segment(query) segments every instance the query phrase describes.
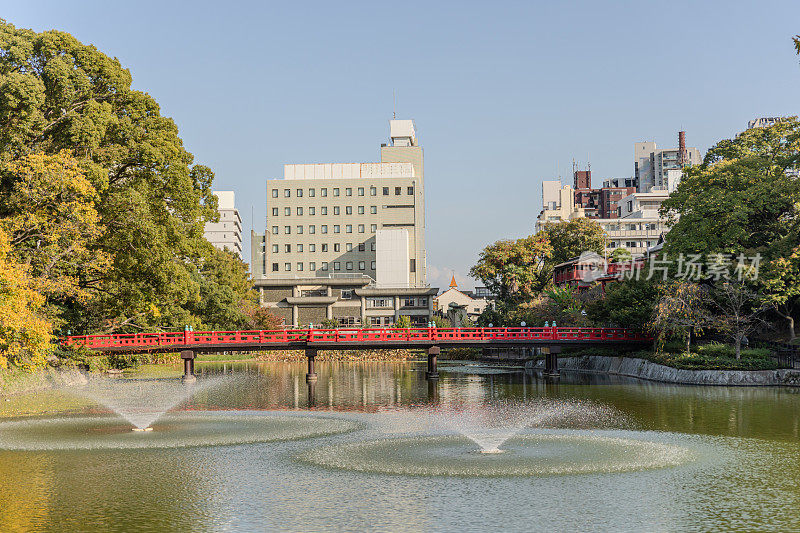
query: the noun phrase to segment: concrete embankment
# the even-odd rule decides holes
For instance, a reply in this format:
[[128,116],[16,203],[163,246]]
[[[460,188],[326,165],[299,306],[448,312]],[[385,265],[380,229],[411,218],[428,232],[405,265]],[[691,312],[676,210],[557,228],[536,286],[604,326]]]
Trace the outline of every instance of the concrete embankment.
[[30,392],[40,390],[85,384],[87,380],[83,373],[76,369],[65,370],[46,369],[35,372],[29,373],[20,371],[14,372],[9,371],[0,373],[0,396]]
[[[662,365],[638,358],[594,356],[558,358],[559,369],[562,370],[619,375],[660,382],[701,385],[751,386],[800,386],[800,370],[787,369],[769,370],[697,370],[679,369]],[[526,362],[525,369],[544,370],[544,360]]]

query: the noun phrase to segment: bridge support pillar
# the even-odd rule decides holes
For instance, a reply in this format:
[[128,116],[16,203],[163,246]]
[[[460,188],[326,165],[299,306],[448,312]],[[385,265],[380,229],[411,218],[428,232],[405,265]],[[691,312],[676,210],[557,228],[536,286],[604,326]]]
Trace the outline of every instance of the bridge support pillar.
[[315,359],[318,351],[314,348],[306,348],[305,352],[307,359],[308,364],[308,368],[306,376],[307,383],[311,384],[317,382],[318,377],[315,371]]
[[543,349],[545,356],[545,369],[544,374],[553,377],[559,377],[558,362],[558,356],[561,352],[561,346],[552,346]]
[[184,374],[182,377],[182,382],[193,382],[197,380],[194,374],[194,362],[195,354],[193,350],[183,350],[180,354],[183,360],[184,364]]
[[431,380],[437,380],[439,377],[437,363],[437,359],[440,352],[440,346],[431,346],[427,351],[427,363],[428,363],[426,375],[426,379]]

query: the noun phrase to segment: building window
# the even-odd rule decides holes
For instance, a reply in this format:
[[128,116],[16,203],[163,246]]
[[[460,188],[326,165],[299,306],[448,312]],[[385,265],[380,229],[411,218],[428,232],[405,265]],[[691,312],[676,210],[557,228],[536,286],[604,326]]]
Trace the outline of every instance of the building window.
[[370,206],[370,213],[373,214],[377,214],[377,206]]
[[416,272],[416,260],[414,259],[410,259],[410,272]]
[[327,225],[321,225],[321,232],[322,234],[326,234],[328,233],[328,229]]
[[365,225],[363,224],[359,224],[358,227],[358,232],[360,233],[364,233],[365,231]]
[[[419,305],[422,307],[427,307],[428,303],[428,299],[426,298],[420,298],[419,301]],[[480,310],[476,308],[476,312]]]
[[375,224],[371,224],[371,232],[374,233],[375,233],[377,229],[377,225]]
[[348,300],[353,299],[354,292],[353,289],[342,289],[340,295],[341,293],[341,299],[345,299]]
[[310,188],[309,191],[309,197],[315,197],[315,190],[314,188]]
[[333,214],[335,215],[339,215],[340,213],[340,207],[338,206],[334,206],[334,210]]
[[328,263],[326,262],[322,262],[321,266],[321,270],[324,271],[328,271]]
[[346,196],[352,196],[352,188],[346,188]]
[[340,262],[334,262],[334,271],[338,271],[342,268],[340,266]]
[[291,197],[291,190],[289,189],[285,189],[284,192],[284,197],[287,198]]
[[327,197],[327,188],[321,188],[321,196],[323,197]]
[[309,225],[309,234],[315,234],[315,225]]
[[413,298],[404,298],[403,302],[403,306],[408,307],[415,307],[415,299]]
[[302,216],[303,214],[303,208],[301,207],[297,207],[296,209],[296,213],[298,216]]
[[285,252],[287,253],[291,253],[291,244],[285,244]]
[[289,272],[290,270],[291,272],[291,263],[286,262],[284,266],[285,266],[285,271]]
[[309,244],[309,252],[314,253],[316,251],[316,247],[315,244]]
[[338,197],[340,194],[340,189],[338,188],[334,188],[333,191],[333,195],[334,197]]
[[358,190],[358,196],[364,196],[365,191],[364,188],[365,187],[359,187]]
[[334,252],[340,252],[340,243],[334,243]]
[[382,193],[384,196],[388,196],[389,194],[389,187],[383,187],[382,189]]
[[302,253],[303,251],[303,244],[297,244],[296,248],[298,253]]
[[302,262],[298,262],[297,265],[297,271],[303,271],[303,264]]
[[274,272],[278,272],[279,270],[279,264],[277,263],[272,263],[272,271]]
[[352,233],[352,226],[351,224],[347,224],[346,227],[346,233]]
[[365,271],[365,262],[363,261],[359,261],[358,266],[359,270],[363,271],[364,269]]
[[303,234],[303,227],[302,225],[298,225],[297,228],[297,234]]
[[350,252],[353,250],[353,244],[351,243],[347,243],[346,245],[346,249],[349,253]]
[[284,230],[285,234],[291,234],[291,227],[289,226],[285,226]]
[[296,191],[296,195],[298,198],[303,196],[303,189],[297,189]]
[[358,206],[358,214],[361,215],[365,214],[365,211],[364,206]]
[[328,252],[328,244],[322,244],[321,247],[322,252]]
[[346,270],[350,271],[353,270],[353,263],[352,261],[348,261],[347,263],[346,261]]
[[279,248],[278,244],[274,244],[273,243],[272,248],[273,253],[279,253]]
[[284,210],[284,215],[286,216],[290,216],[291,214],[291,208],[289,207],[285,207]]
[[279,190],[277,189],[272,189],[272,197],[274,198],[278,198],[279,192]]
[[274,235],[278,235],[279,231],[279,227],[277,226],[272,226],[272,234]]
[[371,245],[371,251],[376,251],[376,246],[375,242],[372,242]]
[[365,243],[359,243],[358,246],[358,251],[360,252],[364,252],[365,250]]
[[377,189],[375,186],[371,186],[370,189],[370,195],[372,196],[376,196],[377,194]]
[[316,263],[314,262],[310,262],[309,265],[309,270],[312,271],[316,271]]
[[309,207],[309,215],[311,216],[315,215],[315,207]]
[[407,194],[409,195],[413,195],[414,193],[414,188],[413,186],[409,186],[408,188],[407,186]]
[[395,187],[395,195],[401,195],[402,187]]
[[279,211],[277,207],[273,208],[272,209],[272,216],[276,216],[277,217],[279,213]]
[[346,206],[346,215],[352,215],[352,206]]
[[328,207],[325,206],[321,207],[321,215],[327,215],[327,208]]
[[340,225],[334,225],[334,233],[340,233]]
[[376,263],[375,261],[371,261],[371,270],[373,270],[373,272],[376,268]]

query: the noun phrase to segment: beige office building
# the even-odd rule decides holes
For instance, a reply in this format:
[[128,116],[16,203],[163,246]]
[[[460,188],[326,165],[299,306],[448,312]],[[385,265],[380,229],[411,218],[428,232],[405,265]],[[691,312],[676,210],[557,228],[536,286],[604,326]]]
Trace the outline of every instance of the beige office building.
[[425,222],[423,151],[417,140],[413,120],[391,120],[389,144],[381,145],[381,162],[363,163],[285,164],[283,178],[267,180],[267,206],[266,229],[264,235],[252,234],[251,264],[256,287],[261,291],[262,303],[290,324],[318,323],[327,318],[348,325],[389,325],[406,313],[417,324],[429,321],[435,290],[427,286],[424,236]]

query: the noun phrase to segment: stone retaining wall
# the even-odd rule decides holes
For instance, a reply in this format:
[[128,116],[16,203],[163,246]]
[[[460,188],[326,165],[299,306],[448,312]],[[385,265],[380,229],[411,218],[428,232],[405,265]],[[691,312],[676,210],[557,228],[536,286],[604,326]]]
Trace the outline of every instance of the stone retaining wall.
[[[638,358],[595,356],[558,358],[559,369],[584,372],[605,373],[632,377],[654,381],[673,383],[704,385],[749,386],[800,386],[800,370],[785,369],[748,371],[744,370],[697,370],[679,369],[662,365]],[[544,360],[526,362],[525,369],[544,369]]]

